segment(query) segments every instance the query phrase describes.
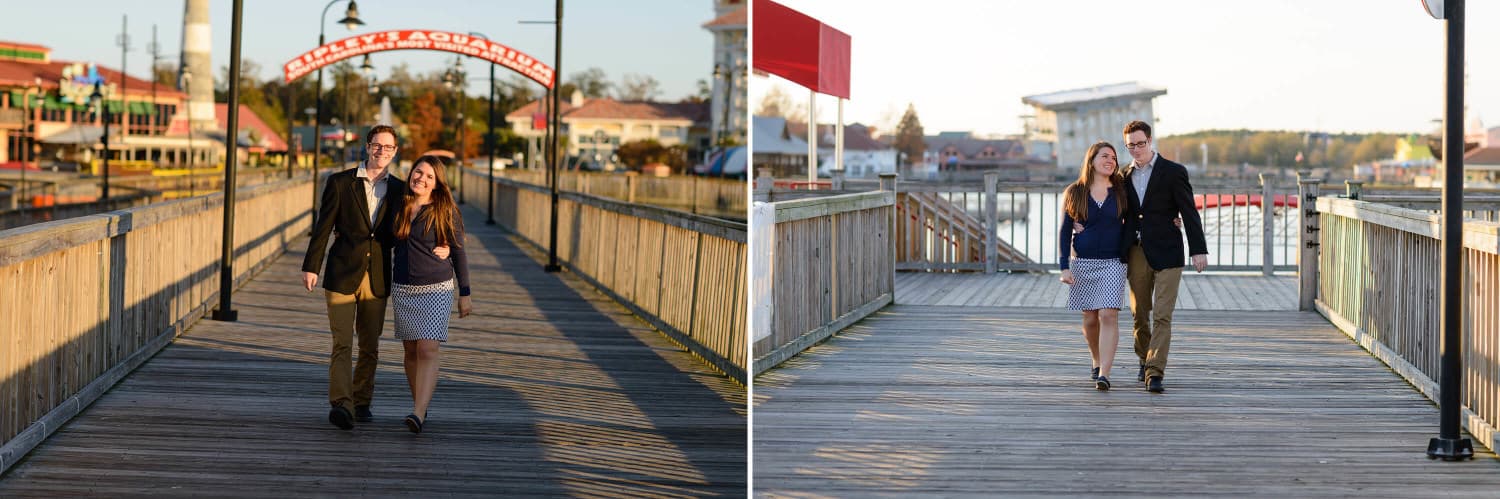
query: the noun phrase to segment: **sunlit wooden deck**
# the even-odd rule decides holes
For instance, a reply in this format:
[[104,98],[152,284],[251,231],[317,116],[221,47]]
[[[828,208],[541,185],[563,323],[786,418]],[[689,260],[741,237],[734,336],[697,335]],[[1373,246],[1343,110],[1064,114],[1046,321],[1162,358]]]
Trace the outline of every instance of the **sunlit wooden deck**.
[[467,210],[475,315],[452,321],[451,341],[443,346],[442,374],[423,435],[412,435],[400,423],[411,407],[401,363],[401,344],[387,332],[382,340],[373,423],[361,423],[352,431],[337,430],[325,420],[329,339],[322,294],[304,292],[297,282],[302,252],[287,253],[235,295],[239,323],[204,320],[98,400],[0,478],[0,497],[163,495],[207,496],[429,496],[474,495],[523,497],[562,495],[627,496],[736,496],[745,494],[746,424],[745,390],[570,274],[545,274],[537,260],[546,257],[485,223],[481,212]]
[[1089,361],[1077,314],[1057,308],[1017,308],[897,305],[872,315],[755,379],[753,471],[757,497],[975,496],[1257,496],[1493,497],[1500,488],[1500,460],[1477,443],[1475,460],[1455,463],[1428,460],[1423,451],[1438,431],[1438,409],[1409,384],[1314,312],[1178,311],[1165,394],[1150,394],[1136,381],[1129,329],[1125,326],[1111,391],[1096,391],[1088,378]]
[[[896,304],[955,306],[1008,307],[1066,307],[1069,286],[1060,283],[1058,273],[1039,274],[1025,273],[1008,274],[898,272],[896,276]],[[1183,273],[1176,308],[1180,310],[1297,310],[1297,278],[1291,274],[1268,276],[1244,273],[1212,273],[1198,274],[1189,270]]]

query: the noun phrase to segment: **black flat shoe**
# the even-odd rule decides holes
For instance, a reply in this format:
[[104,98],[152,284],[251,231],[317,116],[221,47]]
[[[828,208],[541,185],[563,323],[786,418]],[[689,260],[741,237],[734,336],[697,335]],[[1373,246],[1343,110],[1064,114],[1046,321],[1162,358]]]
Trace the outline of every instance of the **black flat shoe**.
[[421,433],[423,427],[423,423],[422,419],[413,414],[410,414],[404,418],[404,422],[411,433]]
[[1109,390],[1111,386],[1110,382],[1106,376],[1098,376],[1095,382],[1097,390],[1105,391]]
[[1146,382],[1146,366],[1142,363],[1139,368],[1138,375],[1138,381],[1142,382]]
[[1148,382],[1147,391],[1154,393],[1160,393],[1164,392],[1164,389],[1161,376],[1151,376]]
[[356,406],[354,416],[356,421],[362,423],[373,422],[373,415],[369,407],[370,406]]
[[341,429],[345,430],[349,430],[353,428],[353,417],[348,410],[340,406],[331,408],[328,416],[329,422]]
[[1093,367],[1091,373],[1091,380],[1097,380],[1099,377],[1100,368],[1098,367]]

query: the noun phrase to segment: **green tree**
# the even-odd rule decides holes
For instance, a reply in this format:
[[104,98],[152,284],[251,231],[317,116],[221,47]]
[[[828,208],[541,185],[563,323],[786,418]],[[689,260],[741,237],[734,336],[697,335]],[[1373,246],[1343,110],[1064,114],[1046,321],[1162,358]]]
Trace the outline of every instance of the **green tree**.
[[893,146],[898,151],[906,155],[908,164],[920,161],[925,153],[926,148],[924,131],[913,105],[909,103],[908,107],[897,126],[896,135]]

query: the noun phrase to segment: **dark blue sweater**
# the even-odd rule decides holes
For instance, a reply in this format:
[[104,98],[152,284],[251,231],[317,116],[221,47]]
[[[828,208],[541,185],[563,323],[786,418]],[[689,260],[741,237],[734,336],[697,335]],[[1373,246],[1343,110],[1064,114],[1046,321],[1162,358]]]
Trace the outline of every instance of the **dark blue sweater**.
[[413,219],[410,234],[406,240],[398,241],[394,248],[393,283],[407,285],[426,285],[440,283],[456,277],[460,296],[470,296],[470,286],[466,255],[462,242],[464,238],[461,217],[454,213],[455,233],[450,240],[450,257],[446,260],[438,258],[434,252],[437,242],[437,234],[433,227],[429,212],[432,204],[420,208]]
[[1102,205],[1097,204],[1087,193],[1087,220],[1083,222],[1084,231],[1075,235],[1073,231],[1074,219],[1064,210],[1059,238],[1060,266],[1062,270],[1068,270],[1071,256],[1087,259],[1119,259],[1121,242],[1123,235],[1123,219],[1118,214],[1118,206],[1115,191],[1111,189]]

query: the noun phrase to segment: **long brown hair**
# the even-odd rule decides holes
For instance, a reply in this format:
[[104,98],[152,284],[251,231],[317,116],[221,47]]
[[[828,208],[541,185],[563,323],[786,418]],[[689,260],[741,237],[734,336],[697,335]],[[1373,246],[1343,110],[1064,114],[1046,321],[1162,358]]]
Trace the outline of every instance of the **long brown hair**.
[[[1076,221],[1081,222],[1087,220],[1088,206],[1092,184],[1096,177],[1093,164],[1095,158],[1101,150],[1107,148],[1112,152],[1117,152],[1111,144],[1105,141],[1099,141],[1089,147],[1082,165],[1078,180],[1068,185],[1065,190],[1063,203],[1067,214]],[[1111,189],[1115,194],[1117,205],[1117,217],[1123,217],[1125,208],[1124,178],[1119,169],[1117,158],[1116,170],[1110,175]]]
[[428,221],[436,233],[437,245],[461,246],[461,242],[457,240],[456,228],[461,229],[461,220],[456,220],[458,209],[444,175],[444,165],[439,157],[432,155],[425,155],[414,161],[406,179],[407,183],[404,198],[406,207],[397,217],[395,227],[395,236],[402,241],[409,238],[413,221],[420,209],[417,203],[417,196],[411,189],[412,175],[418,171],[418,166],[425,163],[433,169],[435,184],[430,195],[429,217]]

